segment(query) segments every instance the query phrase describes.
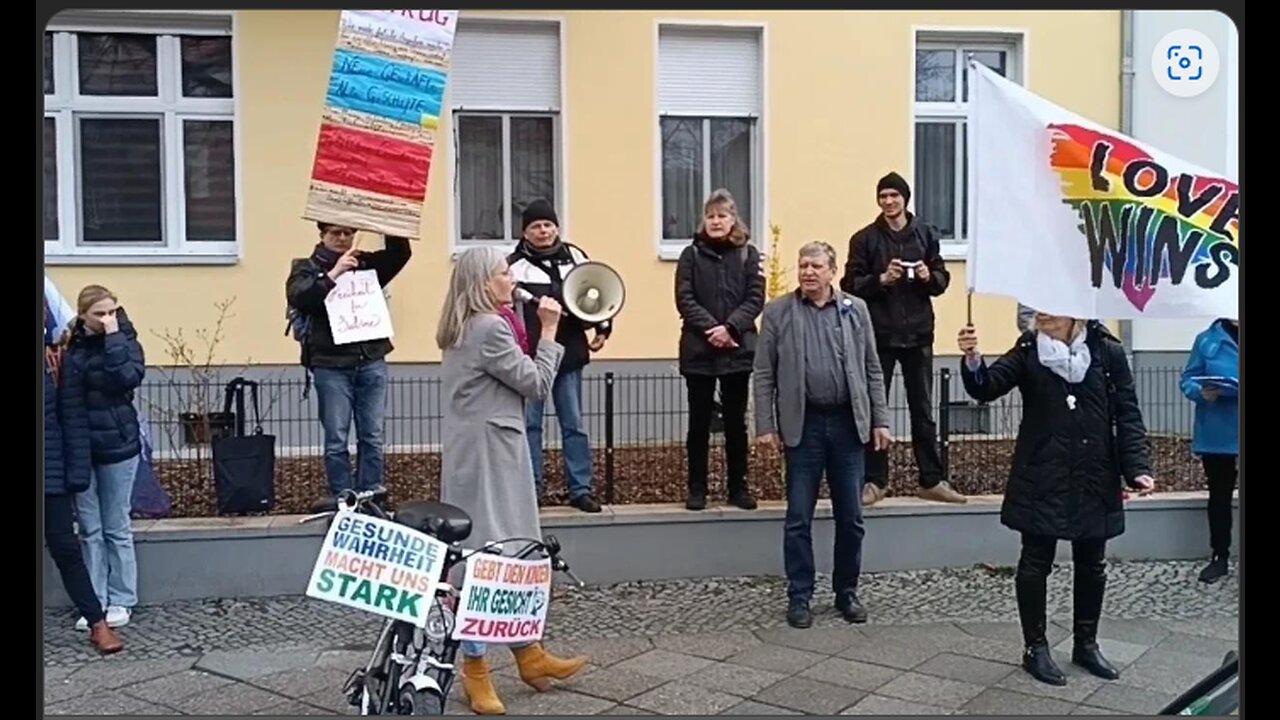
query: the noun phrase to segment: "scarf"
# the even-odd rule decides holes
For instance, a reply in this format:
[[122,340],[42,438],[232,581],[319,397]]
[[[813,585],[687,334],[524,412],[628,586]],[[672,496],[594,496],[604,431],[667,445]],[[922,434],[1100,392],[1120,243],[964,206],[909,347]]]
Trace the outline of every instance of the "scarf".
[[1042,332],[1037,332],[1037,348],[1039,360],[1042,365],[1071,384],[1080,383],[1084,378],[1091,363],[1091,354],[1086,342],[1087,333],[1084,328],[1080,328],[1069,345]]
[[516,337],[517,343],[524,354],[530,354],[530,350],[527,332],[524,322],[512,308],[510,305],[500,304],[497,311],[499,315],[507,321]]
[[325,272],[332,270],[343,254],[326,248],[322,243],[317,243],[311,257]]
[[521,239],[521,249],[524,253],[532,258],[549,258],[561,253],[564,249],[563,239],[557,238],[553,244],[546,248],[539,248],[535,246],[527,240]]

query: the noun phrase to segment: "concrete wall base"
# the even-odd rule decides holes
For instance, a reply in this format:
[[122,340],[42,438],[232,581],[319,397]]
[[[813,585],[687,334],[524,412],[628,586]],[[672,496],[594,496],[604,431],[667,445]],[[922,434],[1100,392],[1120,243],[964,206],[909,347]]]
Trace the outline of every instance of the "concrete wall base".
[[[557,535],[576,574],[589,584],[711,576],[782,575],[783,502],[769,502],[754,511],[715,507],[696,514],[676,505],[614,506],[592,516],[567,507],[543,510],[544,533]],[[220,597],[260,597],[302,594],[321,545],[325,523],[298,525],[299,515],[249,518],[190,518],[135,522],[141,604]],[[1017,564],[1019,536],[999,523],[1000,496],[980,496],[959,507],[909,498],[890,498],[865,512],[864,572],[876,572],[969,566],[980,563],[1007,566]],[[1108,544],[1108,557],[1117,560],[1186,560],[1208,557],[1207,492],[1161,494],[1129,501],[1126,533]],[[830,572],[834,529],[828,500],[819,502],[813,533],[818,571]],[[45,606],[70,606],[56,569],[46,551],[43,580]],[[1069,560],[1070,547],[1064,543],[1059,558]]]

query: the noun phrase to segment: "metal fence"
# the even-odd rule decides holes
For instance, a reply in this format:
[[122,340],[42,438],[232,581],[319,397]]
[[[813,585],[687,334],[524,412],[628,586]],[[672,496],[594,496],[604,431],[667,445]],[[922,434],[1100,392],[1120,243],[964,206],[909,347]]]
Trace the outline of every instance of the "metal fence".
[[[684,379],[677,374],[624,374],[610,372],[584,377],[582,422],[594,448],[593,480],[602,500],[609,502],[670,502],[682,498],[685,473],[684,446],[688,414]],[[182,512],[206,512],[212,495],[210,437],[256,432],[251,393],[233,397],[228,408],[223,385],[153,377],[140,389],[137,406],[148,420],[157,472],[172,494],[178,484],[201,499],[177,502],[199,507]],[[999,492],[1005,480],[1021,415],[1021,400],[1016,390],[993,404],[978,404],[967,397],[957,374],[942,367],[933,378],[934,415],[939,446],[948,478],[963,492]],[[383,435],[388,477],[414,494],[433,493],[438,486],[442,412],[440,379],[431,377],[391,377],[388,388]],[[277,495],[318,494],[323,490],[323,436],[314,388],[309,391],[301,375],[257,381],[261,430],[276,438]],[[1195,407],[1181,395],[1177,368],[1143,368],[1135,371],[1135,381],[1153,446],[1153,457],[1165,488],[1188,489],[1201,487],[1200,467],[1188,448]],[[907,492],[914,484],[915,463],[910,448],[910,413],[899,375],[891,387],[889,400],[895,445],[891,457],[891,487]],[[544,457],[551,502],[563,498],[556,489],[563,486],[559,458],[560,432],[552,401],[548,401],[544,418]],[[782,458],[757,448],[752,453],[751,475],[765,498],[781,495]],[[712,490],[723,489],[724,469],[722,453],[712,452]],[[304,501],[299,495],[283,503],[290,510]],[[176,467],[191,476],[180,482],[172,478]],[[354,459],[357,447],[353,430],[349,444]],[[716,432],[711,443],[719,446],[723,438]]]

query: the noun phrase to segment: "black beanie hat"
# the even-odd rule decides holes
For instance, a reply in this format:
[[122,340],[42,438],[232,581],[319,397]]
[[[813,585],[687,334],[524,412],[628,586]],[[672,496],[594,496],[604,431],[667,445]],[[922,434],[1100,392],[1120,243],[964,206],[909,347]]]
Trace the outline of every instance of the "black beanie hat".
[[904,203],[909,202],[911,194],[909,186],[905,179],[895,172],[891,172],[879,180],[876,191],[878,196],[880,192],[889,189],[897,190],[902,195]]
[[538,199],[530,203],[524,210],[522,214],[522,231],[535,222],[542,220],[550,221],[558,227],[559,223],[558,218],[554,209],[547,200]]

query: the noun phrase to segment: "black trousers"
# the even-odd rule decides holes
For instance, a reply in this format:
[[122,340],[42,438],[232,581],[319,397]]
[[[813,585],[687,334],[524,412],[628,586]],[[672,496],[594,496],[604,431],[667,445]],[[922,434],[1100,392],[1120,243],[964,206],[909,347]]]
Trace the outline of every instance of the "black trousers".
[[1233,519],[1232,514],[1232,496],[1237,480],[1237,456],[1207,454],[1202,457],[1202,461],[1209,488],[1208,513],[1211,546],[1214,556],[1226,557],[1230,550]]
[[686,443],[688,467],[688,487],[691,495],[706,495],[710,433],[716,395],[716,385],[719,380],[724,430],[728,488],[730,495],[745,490],[748,459],[748,446],[746,416],[750,373],[737,373],[721,376],[686,375],[689,409],[689,421]]
[[[1015,581],[1018,609],[1025,643],[1029,646],[1047,644],[1047,578],[1052,571],[1058,542],[1056,538],[1033,535],[1023,533],[1022,548]],[[1106,539],[1072,541],[1074,567],[1073,590],[1073,635],[1077,645],[1095,642],[1104,598],[1106,578],[1105,551]]]
[[59,571],[65,590],[80,613],[88,622],[91,627],[99,621],[105,619],[105,613],[98,600],[82,555],[80,540],[75,531],[74,518],[73,496],[68,494],[45,495],[44,502],[44,537],[50,553]]
[[[937,441],[937,429],[933,416],[932,399],[933,359],[931,346],[913,348],[880,348],[879,359],[883,370],[886,398],[890,394],[896,365],[901,363],[909,410],[913,452],[919,471],[919,485],[923,488],[933,488],[943,480],[943,467]],[[888,451],[868,452],[867,481],[883,488],[888,485]]]

